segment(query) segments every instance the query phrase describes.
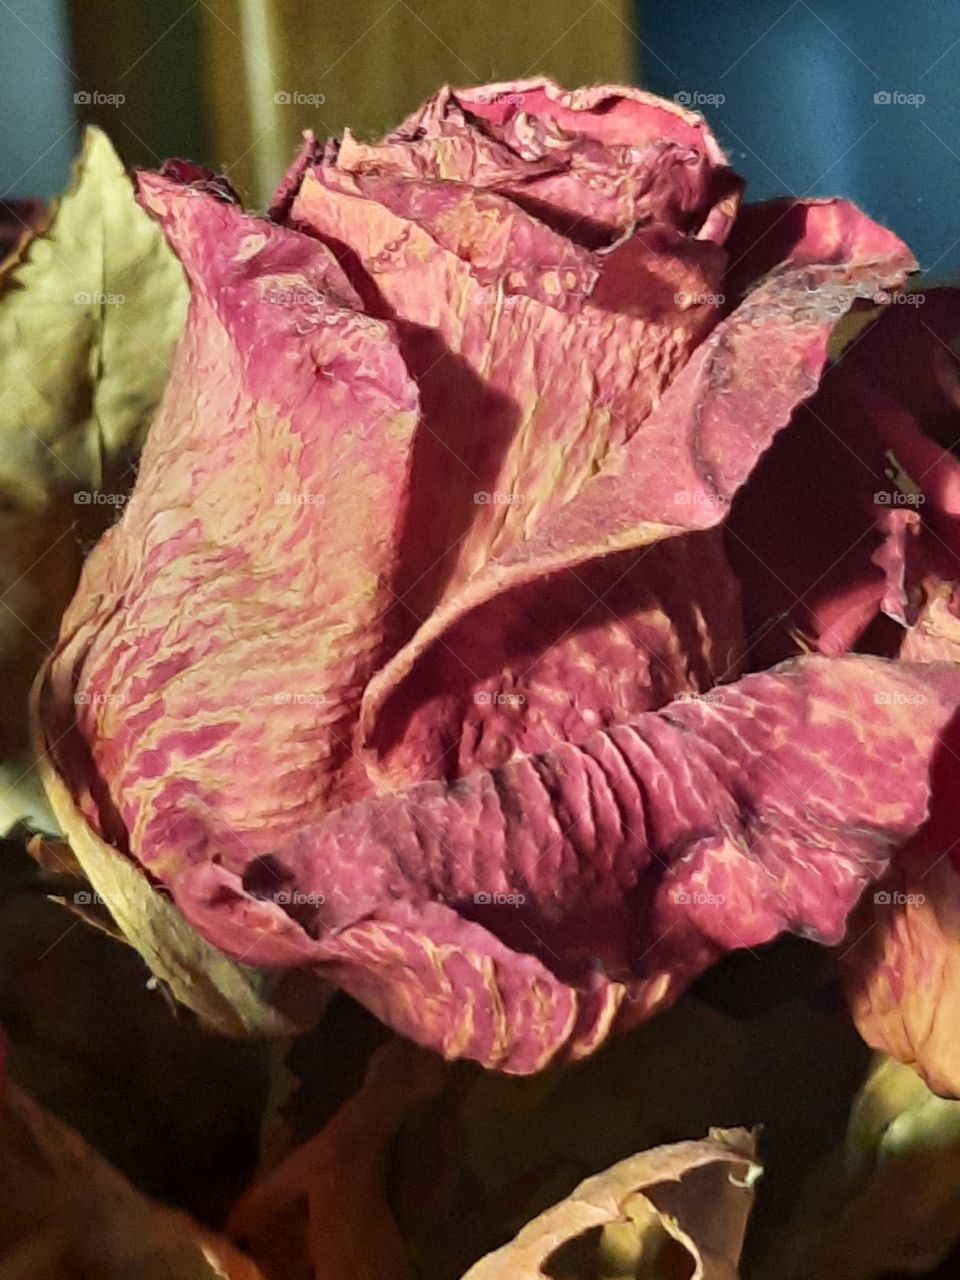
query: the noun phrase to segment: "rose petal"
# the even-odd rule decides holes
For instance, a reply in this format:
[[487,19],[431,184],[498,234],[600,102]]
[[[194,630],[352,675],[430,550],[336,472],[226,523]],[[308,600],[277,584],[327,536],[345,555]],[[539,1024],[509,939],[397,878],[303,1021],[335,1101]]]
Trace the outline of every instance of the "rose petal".
[[[703,120],[674,103],[626,86],[602,86],[568,93],[544,78],[454,91],[446,87],[377,145],[359,143],[347,131],[337,154],[330,153],[327,160],[345,171],[454,181],[499,192],[575,242],[596,249],[638,226],[656,222],[722,244],[736,213],[741,184],[726,166],[724,155]],[[280,188],[285,192],[297,178],[296,164]]]
[[[275,848],[268,859],[289,888],[284,902],[256,902],[247,891],[256,869],[247,852],[219,846],[217,859],[169,866],[169,850],[146,865],[167,879],[185,916],[226,951],[266,965],[319,965],[396,1029],[450,1057],[465,1055],[512,1072],[535,1071],[555,1057],[577,1057],[594,1049],[614,1025],[628,1025],[660,1008],[724,951],[768,941],[785,929],[836,943],[863,887],[883,873],[894,850],[917,831],[927,814],[929,764],[960,698],[960,672],[863,658],[815,659],[746,679],[705,699],[681,702],[600,735],[446,785],[432,782],[344,809]],[[897,787],[890,785],[890,761],[896,762]]]
[[[205,856],[208,839],[252,850],[368,785],[351,749],[361,693],[381,653],[401,535],[418,401],[391,328],[352,309],[355,296],[329,252],[313,240],[242,214],[232,205],[159,177],[143,177],[143,199],[163,224],[192,281],[191,312],[166,398],[144,453],[137,490],[124,515],[88,558],[77,594],[64,620],[61,644],[41,674],[34,699],[38,742],[52,757],[54,803],[92,879],[148,961],[156,957],[158,928],[168,944],[165,966],[181,978],[176,993],[206,1013],[203,952],[162,925],[163,902],[125,859],[128,850],[144,862]],[[225,983],[211,971],[212,1001],[221,1006]]]
[[[763,284],[700,345],[639,430],[627,439],[616,456],[558,510],[551,506],[514,546],[491,545],[492,558],[461,584],[455,578],[425,624],[373,680],[364,700],[364,738],[376,753],[376,765],[393,785],[445,772],[435,761],[449,747],[460,761],[490,762],[490,756],[471,751],[478,712],[464,699],[443,704],[431,679],[423,685],[424,711],[416,711],[423,670],[452,654],[475,678],[474,693],[525,693],[512,662],[489,684],[470,653],[468,636],[496,618],[493,602],[504,598],[506,614],[514,600],[527,614],[536,608],[535,584],[560,580],[566,574],[591,585],[597,574],[596,597],[602,600],[603,576],[590,563],[618,553],[637,552],[692,529],[707,529],[721,521],[731,500],[795,407],[815,389],[833,325],[858,296],[875,292],[880,278],[898,278],[912,262],[902,247],[880,265],[869,260],[781,269]],[[694,572],[688,591],[696,609],[704,606],[704,636],[718,639],[713,676],[737,671],[729,652],[738,644],[733,632],[716,622],[725,610],[713,608],[704,581],[730,582],[722,557],[715,558],[719,572]],[[675,610],[634,605],[625,615],[636,639],[655,637],[657,660],[670,670],[669,649],[676,644]],[[606,690],[591,691],[589,672],[604,662],[599,649],[582,666],[575,688],[584,710],[604,712]],[[661,578],[643,573],[666,560],[660,555],[648,559],[629,586],[638,601],[657,599]],[[511,735],[500,719],[503,758],[522,737],[526,703],[522,703]],[[558,732],[572,732],[568,699],[560,695],[555,722]],[[637,659],[629,678],[649,689],[649,663]],[[688,551],[691,560],[711,545],[706,539]],[[562,614],[566,626],[578,626],[577,614]],[[697,686],[691,681],[673,684],[674,693]],[[610,709],[614,713],[627,710],[621,699]]]
[[960,1012],[960,874],[954,860],[940,853],[906,858],[876,891],[868,894],[850,922],[851,947],[844,954],[850,1004],[857,1027],[868,1044],[915,1068],[933,1091],[948,1097],[960,1097],[960,1054],[955,1033]]
[[[492,558],[525,540],[637,432],[669,378],[717,320],[722,300],[715,293],[724,261],[715,247],[646,233],[603,255],[573,245],[500,197],[454,184],[347,175],[319,167],[304,179],[291,217],[335,248],[369,310],[398,322],[408,363],[417,375],[426,414],[417,443],[414,491],[398,591],[416,623],[450,600]],[[739,639],[733,581],[714,538],[643,563],[635,555],[560,577],[543,598],[505,597],[469,626],[469,635],[448,634],[431,659],[418,701],[441,700],[446,713],[428,712],[413,768],[420,777],[499,763],[515,749],[534,750],[558,732],[589,732],[732,672]],[[471,718],[484,742],[474,742],[470,725],[453,726],[450,716]],[[676,599],[678,574],[693,587],[685,599]],[[484,654],[469,640],[482,628]]]
[[[842,653],[856,644],[882,611],[900,623],[912,623],[923,600],[922,578],[936,591],[936,582],[960,583],[960,462],[947,449],[956,441],[957,361],[949,345],[960,333],[960,290],[933,290],[887,303],[879,319],[856,339],[825,376],[820,390],[764,458],[735,505],[729,524],[728,554],[745,588],[746,631],[755,639],[751,662],[762,666],[792,651],[788,633],[799,630],[822,652]],[[883,641],[885,652],[895,653],[904,635],[897,627]],[[829,512],[829,519],[816,519],[816,512]],[[768,518],[771,508],[779,514],[775,523]]]

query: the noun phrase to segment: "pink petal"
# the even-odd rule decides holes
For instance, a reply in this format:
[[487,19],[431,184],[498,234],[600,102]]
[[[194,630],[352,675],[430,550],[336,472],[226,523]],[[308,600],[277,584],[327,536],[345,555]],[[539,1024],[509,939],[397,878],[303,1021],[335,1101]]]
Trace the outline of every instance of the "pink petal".
[[242,850],[220,849],[216,860],[147,865],[166,877],[186,918],[221,947],[260,965],[317,964],[397,1030],[452,1057],[464,1055],[509,1071],[535,1071],[554,1058],[588,1053],[613,1028],[640,1020],[673,999],[694,977],[728,949],[761,945],[785,929],[837,943],[861,890],[885,871],[893,852],[919,829],[927,814],[930,763],[960,700],[960,674],[874,659],[800,660],[703,698],[684,701],[610,731],[447,784],[428,783],[343,809],[273,848],[270,872],[284,885],[281,896]]

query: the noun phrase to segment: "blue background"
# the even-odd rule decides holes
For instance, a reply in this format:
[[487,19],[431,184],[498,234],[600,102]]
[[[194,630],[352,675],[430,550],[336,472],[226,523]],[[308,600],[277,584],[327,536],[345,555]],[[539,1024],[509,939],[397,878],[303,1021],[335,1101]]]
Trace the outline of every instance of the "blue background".
[[[888,3],[883,0],[745,0],[697,0],[693,3],[646,3],[638,7],[638,79],[655,92],[671,98],[678,92],[725,95],[723,104],[701,106],[737,171],[748,179],[748,199],[758,199],[778,194],[847,196],[908,241],[924,269],[938,277],[960,269],[960,5],[956,2]],[[922,105],[876,104],[873,95],[883,91],[926,96]]]
[[[723,103],[701,105],[735,166],[748,180],[749,199],[781,194],[844,194],[909,241],[925,269],[939,276],[960,270],[960,3],[956,0],[692,0],[648,0],[636,8],[637,80],[659,94],[724,95]],[[63,0],[5,0],[0,11],[0,194],[53,196],[63,189],[76,148],[71,60]],[[168,120],[169,102],[183,96],[183,85],[176,94],[157,92],[157,137],[147,139],[162,154],[181,154],[198,146],[183,122]],[[874,94],[883,91],[925,96],[922,105],[876,104]],[[148,11],[159,23],[166,6],[153,0]],[[177,30],[186,43],[187,23]],[[190,50],[178,50],[178,65]]]

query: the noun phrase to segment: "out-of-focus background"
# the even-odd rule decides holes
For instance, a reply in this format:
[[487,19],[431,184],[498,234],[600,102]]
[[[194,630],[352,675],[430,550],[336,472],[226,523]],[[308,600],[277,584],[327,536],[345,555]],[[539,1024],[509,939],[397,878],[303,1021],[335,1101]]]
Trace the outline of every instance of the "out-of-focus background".
[[877,4],[875,0],[484,0],[72,0],[0,0],[0,197],[52,196],[64,187],[78,142],[77,124],[90,119],[105,127],[128,163],[152,166],[169,155],[188,156],[225,172],[254,206],[264,204],[307,125],[322,136],[350,126],[360,136],[381,133],[446,81],[461,84],[546,72],[570,86],[595,81],[634,81],[704,112],[756,199],[777,193],[846,195],[908,239],[926,270],[940,273],[960,267],[960,64],[960,6],[953,0]]

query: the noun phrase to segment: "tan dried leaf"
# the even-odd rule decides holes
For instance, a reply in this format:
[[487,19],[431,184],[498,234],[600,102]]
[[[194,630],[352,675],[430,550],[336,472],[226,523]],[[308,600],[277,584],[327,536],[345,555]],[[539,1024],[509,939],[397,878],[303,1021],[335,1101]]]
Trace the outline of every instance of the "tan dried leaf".
[[44,232],[24,240],[0,279],[0,595],[0,751],[4,759],[23,748],[26,738],[25,698],[36,667],[55,636],[60,617],[76,585],[85,545],[91,543],[112,519],[132,482],[131,466],[169,375],[171,357],[186,316],[187,287],[183,272],[157,226],[135,200],[132,183],[105,134],[89,128],[71,185]]
[[41,775],[55,818],[83,872],[129,942],[134,946],[155,976],[165,983],[173,997],[190,1008],[211,1028],[230,1035],[288,1035],[311,1025],[327,1000],[327,988],[312,975],[301,973],[285,979],[283,974],[270,973],[232,961],[193,930],[176,909],[170,897],[156,889],[134,862],[108,843],[90,826],[54,765],[51,754],[53,746],[41,736],[35,741]]
[[670,1280],[679,1275],[693,1280],[736,1280],[744,1233],[760,1168],[754,1159],[754,1140],[746,1130],[711,1130],[708,1139],[664,1146],[636,1155],[581,1183],[570,1196],[529,1223],[510,1244],[479,1261],[463,1280],[610,1280],[616,1276],[639,1276],[646,1280]]

